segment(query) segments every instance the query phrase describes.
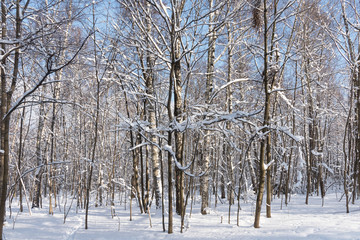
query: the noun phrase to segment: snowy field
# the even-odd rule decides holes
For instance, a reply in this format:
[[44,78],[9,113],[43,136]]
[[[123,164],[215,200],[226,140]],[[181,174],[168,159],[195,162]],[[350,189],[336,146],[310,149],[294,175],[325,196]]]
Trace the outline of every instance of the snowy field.
[[[139,214],[138,208],[134,206],[133,211],[133,221],[129,221],[129,208],[125,209],[124,205],[116,207],[116,216],[112,219],[110,207],[91,207],[89,211],[89,230],[84,230],[84,211],[75,212],[75,207],[70,211],[65,224],[63,224],[63,209],[57,208],[53,215],[47,215],[48,208],[44,205],[43,209],[33,210],[30,217],[25,204],[23,213],[19,213],[15,201],[12,206],[13,210],[11,218],[7,212],[7,222],[4,229],[5,240],[46,239],[57,239],[65,240],[70,239],[79,240],[102,239],[144,239],[149,240],[154,239],[158,240],[163,239],[277,239],[360,239],[360,208],[359,203],[350,206],[350,214],[345,214],[345,202],[344,198],[339,202],[341,194],[331,194],[325,197],[325,205],[321,207],[321,198],[314,196],[310,198],[308,206],[304,204],[305,195],[293,195],[288,206],[281,204],[281,199],[274,199],[272,207],[272,219],[265,218],[265,204],[262,208],[261,229],[253,229],[253,223],[254,219],[253,215],[255,207],[254,201],[241,202],[240,221],[240,226],[236,226],[236,204],[232,208],[231,221],[228,225],[228,206],[219,204],[217,208],[211,210],[209,215],[204,216],[199,213],[200,204],[198,202],[194,205],[191,218],[186,217],[184,233],[180,234],[180,218],[174,214],[174,233],[170,235],[162,231],[161,210],[152,209],[151,216],[152,228],[149,224],[149,215]],[[186,212],[189,213],[189,206]]]

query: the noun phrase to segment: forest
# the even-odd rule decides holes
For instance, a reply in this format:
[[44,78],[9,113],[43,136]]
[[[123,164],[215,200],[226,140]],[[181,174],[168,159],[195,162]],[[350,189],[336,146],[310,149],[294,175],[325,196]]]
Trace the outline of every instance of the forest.
[[[219,204],[230,213],[235,212],[236,225],[241,225],[241,202],[253,196],[252,228],[260,228],[264,219],[271,218],[273,201],[281,198],[281,206],[290,204],[294,195],[305,207],[315,195],[325,204],[328,194],[339,193],[340,208],[336,210],[349,214],[352,206],[357,205],[360,189],[360,11],[360,3],[355,0],[95,0],[1,0],[0,81],[0,222],[7,222],[13,216],[45,208],[50,217],[62,208],[65,224],[67,214],[74,212],[84,218],[84,229],[91,229],[91,212],[106,205],[114,218],[118,205],[127,205],[126,213],[131,218],[137,214],[148,216],[151,226],[151,211],[158,211],[162,223],[161,230],[169,234],[186,229],[186,222],[196,201],[199,205],[198,212],[206,218]],[[4,226],[0,224],[0,237],[5,240]]]

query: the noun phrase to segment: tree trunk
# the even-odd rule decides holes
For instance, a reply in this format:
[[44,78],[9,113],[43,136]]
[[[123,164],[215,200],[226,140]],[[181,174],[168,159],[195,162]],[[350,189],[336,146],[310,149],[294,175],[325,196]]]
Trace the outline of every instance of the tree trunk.
[[[96,40],[96,36],[94,33],[94,39],[93,37],[94,45],[94,59],[95,57],[94,65],[95,69],[96,87],[96,104],[94,120],[94,137],[92,142],[92,146],[91,159],[90,168],[87,181],[86,194],[85,215],[85,229],[88,229],[88,214],[90,198],[93,171],[95,160],[97,143],[98,139],[98,126],[99,122],[100,102],[100,80],[98,71],[97,46]],[[93,4],[93,15],[92,13],[93,21],[93,27],[95,31],[95,8]]]
[[[19,138],[18,160],[18,162],[17,167],[19,171],[19,178],[18,182],[19,192],[19,198],[20,212],[23,212],[23,198],[22,187],[21,164],[23,157],[23,130],[25,114],[25,108],[23,108],[20,121]],[[24,85],[24,92],[26,91],[26,87]]]
[[[2,63],[1,61],[2,67],[0,68],[1,88],[0,90],[1,92],[0,125],[0,135],[1,139],[0,146],[0,189],[1,193],[0,210],[0,236],[1,240],[3,239],[3,224],[5,217],[5,210],[7,191],[8,176],[9,154],[8,142],[9,134],[9,118],[4,119],[4,117],[7,112],[7,105],[10,103],[7,103],[7,99],[6,86],[7,88],[6,80],[7,82],[5,69],[6,65],[6,58],[3,58]],[[1,21],[2,25],[1,37],[2,41],[7,39],[7,28],[6,21],[7,11],[5,3],[5,0],[1,0]],[[1,47],[4,53],[6,50],[6,44],[2,42]]]
[[268,71],[268,49],[267,42],[268,38],[267,35],[268,31],[267,24],[267,5],[266,0],[264,0],[263,4],[264,8],[263,10],[264,14],[264,37],[264,63],[263,80],[265,99],[264,108],[263,127],[262,132],[264,136],[260,143],[260,151],[259,174],[259,184],[257,197],[256,204],[254,225],[255,229],[260,227],[260,220],[261,208],[263,197],[265,184],[266,166],[265,168],[266,149],[267,137],[269,129],[268,127],[270,122],[270,107],[271,107],[269,86]]
[[[207,214],[207,209],[209,206],[209,175],[208,170],[210,163],[210,144],[211,138],[209,130],[205,130],[204,143],[204,155],[202,159],[201,168],[204,173],[200,178],[200,189],[202,201],[201,206],[201,214]],[[209,24],[209,36],[207,66],[206,85],[205,100],[208,109],[211,102],[211,97],[213,90],[214,69],[215,59],[215,53],[216,33],[214,28],[212,24]],[[214,15],[213,10],[209,15],[209,23],[213,23]],[[209,0],[209,7],[211,11],[214,4],[213,0]]]
[[143,68],[145,82],[146,84],[146,92],[148,97],[146,99],[146,108],[148,112],[148,119],[150,126],[151,155],[153,175],[153,179],[155,195],[157,209],[161,207],[161,192],[162,186],[160,170],[159,156],[158,139],[155,132],[157,127],[156,118],[156,98],[154,88],[154,81],[155,76],[153,72],[155,61],[153,54],[150,49],[151,22],[150,11],[150,4],[148,1],[146,4],[146,9],[147,13],[146,18],[146,43],[147,47],[146,52],[146,68]]
[[[42,141],[42,136],[44,127],[45,115],[44,103],[40,103],[39,109],[39,113],[38,128],[36,140],[36,151],[35,153],[37,161],[37,168],[35,178],[35,184],[34,193],[32,201],[32,208],[39,208],[40,206],[41,189],[43,170],[43,166],[41,166],[45,163],[43,162]],[[44,100],[41,96],[40,101]]]
[[[225,156],[227,164],[228,187],[228,200],[230,205],[234,204],[234,198],[235,200],[234,191],[234,184],[235,184],[234,180],[233,167],[231,150],[231,145],[227,143],[226,148],[226,152]],[[229,25],[230,24],[227,24],[228,38],[228,42],[230,43],[228,47],[228,59],[227,61],[228,63],[227,81],[229,84],[232,80],[232,54],[233,56],[232,50],[233,46],[232,45],[232,30]],[[226,105],[228,113],[231,114],[233,111],[233,92],[231,84],[230,83],[227,87],[226,96]],[[226,122],[226,129],[230,132],[232,128],[232,126],[231,122]],[[232,141],[230,133],[229,135],[229,141]]]
[[[168,234],[172,234],[173,232],[173,196],[172,173],[173,169],[172,165],[173,157],[171,152],[169,151],[167,156],[168,160],[168,191]],[[173,79],[173,67],[172,65],[170,71],[169,86],[168,94],[167,109],[169,121],[170,122],[172,122],[174,118],[171,105],[172,101]],[[170,148],[172,147],[172,132],[170,129],[168,132],[168,139],[167,143]]]
[[[291,148],[289,156],[287,172],[287,176],[285,186],[285,205],[289,204],[288,203],[289,198],[288,195],[290,191],[290,186],[291,172],[292,158],[293,152],[293,148]],[[298,78],[296,77],[298,76],[297,71],[297,60],[295,63],[295,83],[294,88],[293,101],[292,103],[295,107],[296,95],[296,91]],[[292,133],[294,136],[295,130],[296,119],[295,115],[295,111],[293,108],[292,115]],[[291,142],[291,146],[292,146],[294,142],[292,139]]]
[[[183,120],[183,107],[182,90],[181,67],[181,41],[180,37],[176,33],[176,29],[180,28],[180,16],[182,12],[185,2],[183,1],[180,3],[176,0],[174,8],[177,13],[173,12],[172,19],[173,22],[172,27],[171,38],[172,46],[171,59],[172,63],[171,66],[172,81],[174,89],[174,119],[177,123],[181,123]],[[176,198],[176,213],[181,216],[184,206],[184,173],[179,169],[175,166],[175,176]],[[174,129],[175,143],[175,150],[176,160],[179,164],[184,165],[183,154],[184,138],[183,133],[178,129]]]
[[[271,166],[268,166],[266,170],[266,194],[267,192],[266,201],[266,216],[267,218],[271,218],[271,206],[272,194],[271,175]],[[266,154],[267,164],[271,164],[271,133],[268,133],[266,139]],[[271,101],[270,98],[269,101]]]

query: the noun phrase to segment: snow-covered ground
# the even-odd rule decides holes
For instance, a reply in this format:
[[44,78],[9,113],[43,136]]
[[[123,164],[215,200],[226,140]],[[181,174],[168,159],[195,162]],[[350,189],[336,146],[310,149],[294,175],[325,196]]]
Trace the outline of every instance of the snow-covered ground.
[[[240,221],[240,226],[236,226],[236,204],[232,208],[231,221],[228,225],[228,206],[219,204],[217,208],[210,209],[210,214],[204,216],[199,213],[199,201],[194,205],[191,218],[186,217],[184,233],[180,233],[180,218],[174,214],[174,233],[170,235],[162,231],[161,210],[152,209],[151,214],[152,228],[149,224],[149,215],[139,213],[138,207],[134,206],[133,211],[133,221],[129,221],[129,205],[125,211],[124,204],[116,207],[116,216],[112,219],[110,207],[91,207],[89,211],[89,230],[84,230],[84,211],[75,212],[75,206],[71,210],[65,224],[63,224],[63,209],[57,208],[54,215],[48,215],[45,205],[43,209],[33,210],[31,217],[25,206],[23,213],[19,213],[15,201],[12,206],[13,210],[11,219],[7,213],[7,222],[4,229],[5,240],[44,239],[70,239],[79,240],[102,239],[110,240],[115,239],[144,239],[148,240],[157,239],[277,239],[360,239],[360,208],[359,203],[350,206],[350,213],[346,215],[344,198],[339,202],[340,194],[328,194],[325,199],[325,205],[321,207],[321,198],[314,196],[310,198],[309,205],[304,205],[304,195],[293,195],[288,206],[281,204],[281,199],[274,199],[272,206],[272,218],[266,218],[264,214],[265,210],[264,204],[260,230],[253,228],[254,201],[241,202]],[[189,206],[186,212],[189,213]]]

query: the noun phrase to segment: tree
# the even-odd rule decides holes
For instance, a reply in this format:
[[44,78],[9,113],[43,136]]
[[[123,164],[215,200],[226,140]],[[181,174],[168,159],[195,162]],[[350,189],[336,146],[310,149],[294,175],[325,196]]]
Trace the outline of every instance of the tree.
[[[259,178],[259,184],[256,203],[255,216],[254,227],[259,229],[260,225],[260,217],[262,201],[264,192],[265,180],[266,171],[268,166],[265,163],[266,153],[269,153],[269,151],[266,151],[266,144],[270,137],[267,137],[269,129],[268,128],[270,121],[270,88],[272,86],[269,86],[270,82],[268,68],[268,28],[267,1],[265,0],[263,2],[263,30],[264,53],[263,74],[263,82],[265,98],[264,107],[264,112],[262,134],[264,134],[264,138],[261,140],[260,145]],[[260,3],[254,7],[260,8]]]
[[[216,2],[212,0],[209,0],[209,11],[210,9],[209,18],[209,31],[207,67],[206,79],[206,83],[205,102],[208,107],[211,103],[211,98],[213,91],[214,84],[215,66],[214,67],[215,61],[215,54],[216,38],[217,38],[216,34],[216,30],[212,23],[215,21],[215,14],[214,9]],[[202,170],[204,173],[200,178],[200,190],[202,199],[201,210],[201,214],[207,214],[207,210],[209,202],[209,178],[208,174],[209,170],[208,170],[210,163],[210,146],[211,136],[209,130],[205,130],[204,135],[204,151],[202,162]]]

